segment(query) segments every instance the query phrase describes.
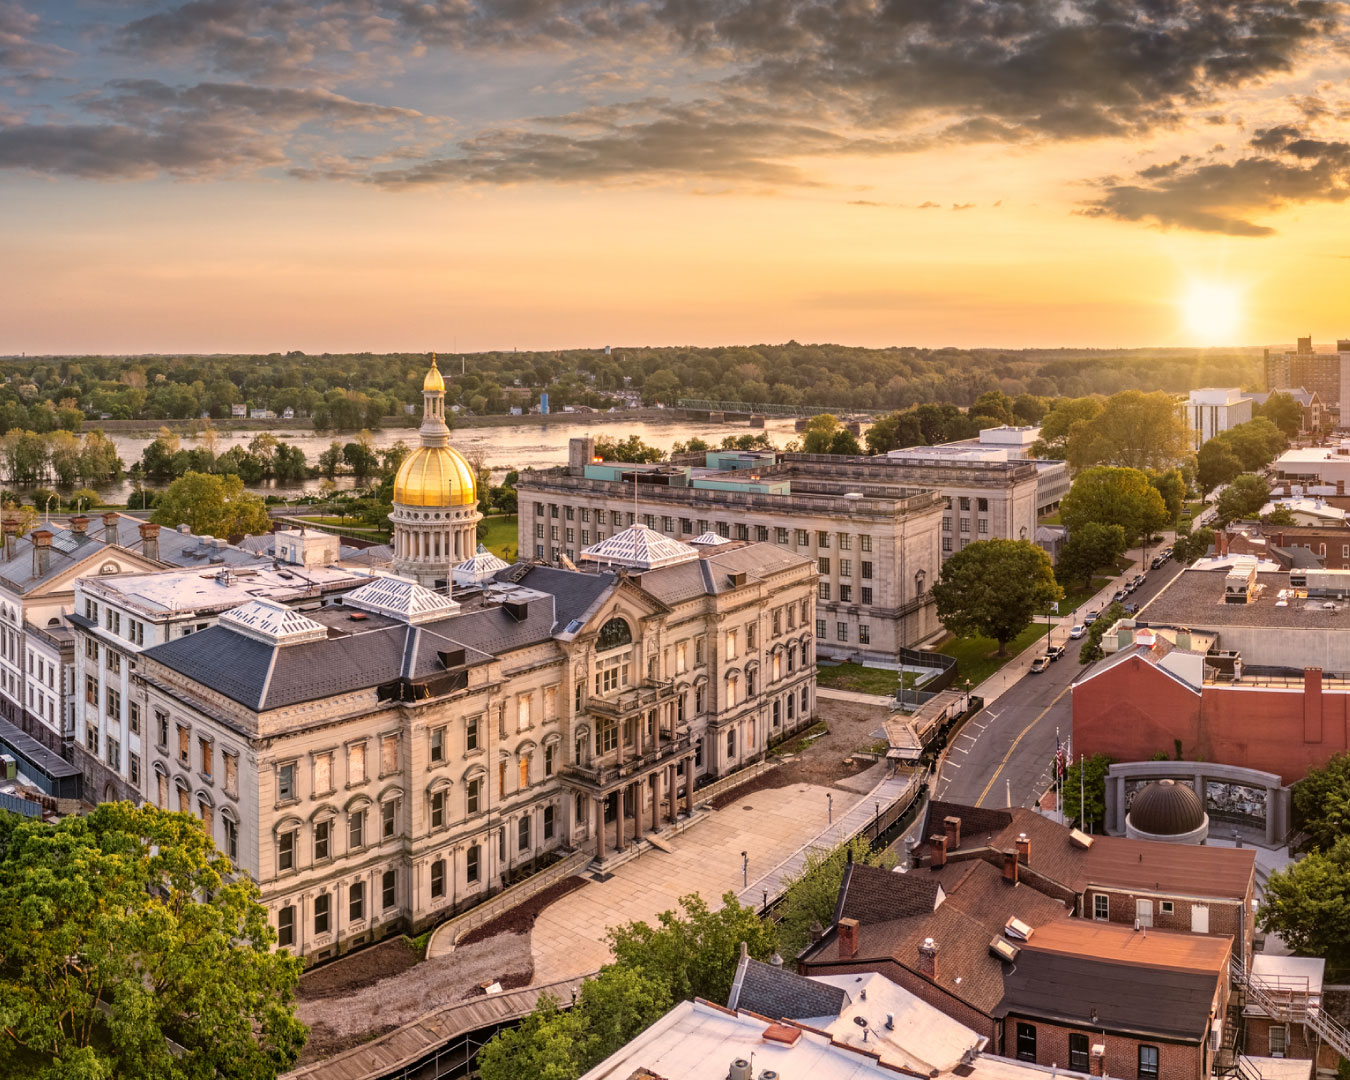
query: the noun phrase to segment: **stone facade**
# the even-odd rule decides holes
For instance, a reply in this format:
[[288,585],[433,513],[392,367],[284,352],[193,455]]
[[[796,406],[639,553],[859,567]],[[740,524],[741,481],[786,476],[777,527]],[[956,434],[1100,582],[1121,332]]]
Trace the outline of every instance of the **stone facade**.
[[[601,860],[690,808],[699,777],[719,775],[762,758],[770,742],[808,724],[814,708],[814,566],[804,559],[750,545],[641,575],[515,567],[484,590],[456,594],[460,609],[408,624],[359,609],[361,589],[334,606],[304,615],[319,631],[293,645],[283,638],[262,654],[230,625],[141,654],[137,672],[144,691],[150,801],[198,814],[222,848],[259,884],[283,944],[314,961],[399,929],[419,930],[494,893],[564,850],[589,849]],[[339,693],[304,693],[274,709],[243,704],[205,669],[194,675],[190,649],[197,646],[284,667],[286,649],[306,649],[302,665],[323,668],[351,634],[385,635],[414,634],[412,653],[439,655],[438,673],[362,682],[353,674]],[[417,603],[456,605],[422,589]]]

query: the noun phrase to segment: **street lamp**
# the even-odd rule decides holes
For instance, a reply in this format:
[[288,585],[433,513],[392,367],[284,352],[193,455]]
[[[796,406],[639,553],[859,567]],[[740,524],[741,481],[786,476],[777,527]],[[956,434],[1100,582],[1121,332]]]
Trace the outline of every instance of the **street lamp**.
[[45,506],[46,523],[50,525],[50,508],[52,499],[56,499],[57,501],[58,514],[60,507],[59,495],[54,493],[48,496]]
[[744,850],[741,853],[743,860],[743,887],[748,887],[748,852]]
[[829,819],[829,823],[832,824],[832,793],[827,793],[827,804]]

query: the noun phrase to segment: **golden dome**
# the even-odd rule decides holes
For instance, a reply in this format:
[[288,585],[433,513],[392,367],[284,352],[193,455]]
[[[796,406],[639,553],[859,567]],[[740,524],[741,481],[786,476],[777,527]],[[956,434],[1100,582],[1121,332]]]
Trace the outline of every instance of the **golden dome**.
[[444,392],[445,388],[444,380],[437,367],[435,356],[433,353],[432,365],[424,380],[423,392]]
[[401,465],[395,479],[393,493],[393,503],[414,507],[457,507],[477,505],[476,481],[472,468],[459,453],[449,447],[423,446],[415,449]]

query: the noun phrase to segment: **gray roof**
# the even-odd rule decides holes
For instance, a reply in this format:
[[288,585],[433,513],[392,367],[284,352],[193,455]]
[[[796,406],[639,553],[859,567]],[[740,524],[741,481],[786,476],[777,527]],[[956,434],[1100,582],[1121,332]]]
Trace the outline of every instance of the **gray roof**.
[[754,1012],[773,1020],[784,1019],[800,1020],[821,1017],[837,1017],[850,1002],[850,995],[842,988],[812,980],[779,967],[742,955],[731,989],[727,1007]]
[[1322,598],[1290,599],[1287,606],[1276,607],[1279,590],[1290,588],[1288,572],[1257,572],[1257,583],[1263,587],[1251,603],[1243,604],[1224,604],[1225,570],[1187,569],[1180,574],[1143,608],[1136,618],[1146,624],[1186,626],[1195,629],[1217,629],[1225,626],[1339,629],[1346,620],[1339,603],[1333,608],[1324,608]]

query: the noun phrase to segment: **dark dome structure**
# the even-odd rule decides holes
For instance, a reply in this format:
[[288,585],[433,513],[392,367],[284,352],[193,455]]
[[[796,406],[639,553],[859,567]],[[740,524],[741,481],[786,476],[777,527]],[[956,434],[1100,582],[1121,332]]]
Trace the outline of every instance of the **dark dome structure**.
[[1147,784],[1135,793],[1127,819],[1127,835],[1138,838],[1160,840],[1181,843],[1202,843],[1207,837],[1209,820],[1200,798],[1190,785],[1169,779],[1164,779]]

